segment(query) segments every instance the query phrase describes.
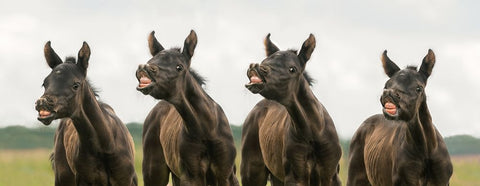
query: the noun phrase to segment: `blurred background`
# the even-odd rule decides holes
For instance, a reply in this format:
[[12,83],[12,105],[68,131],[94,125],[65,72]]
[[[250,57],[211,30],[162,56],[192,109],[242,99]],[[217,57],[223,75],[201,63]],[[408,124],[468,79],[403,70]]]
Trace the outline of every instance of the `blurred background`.
[[[157,39],[166,48],[181,47],[191,28],[198,33],[198,43],[192,62],[192,67],[207,79],[206,92],[222,106],[234,130],[238,142],[242,123],[249,111],[263,97],[250,93],[243,85],[247,83],[246,70],[250,63],[262,61],[265,57],[263,39],[269,32],[273,42],[281,49],[298,49],[311,32],[316,36],[317,46],[305,68],[316,81],[312,88],[320,101],[325,105],[333,119],[345,147],[358,126],[368,117],[381,112],[379,100],[386,78],[381,66],[380,54],[387,49],[389,57],[401,67],[409,65],[419,65],[430,47],[435,52],[437,61],[426,88],[427,100],[435,125],[446,139],[457,166],[463,162],[467,167],[455,168],[454,178],[462,181],[451,185],[473,185],[480,182],[478,177],[480,169],[480,110],[478,106],[480,102],[480,62],[480,27],[478,23],[480,2],[471,0],[466,1],[450,0],[404,0],[326,1],[304,0],[293,1],[255,0],[234,1],[192,0],[165,1],[101,0],[68,1],[50,0],[39,1],[19,0],[0,2],[0,100],[0,164],[13,165],[0,167],[0,175],[10,174],[0,177],[0,185],[32,185],[33,183],[18,184],[18,177],[32,176],[35,184],[52,185],[54,178],[47,157],[52,146],[55,124],[47,128],[36,120],[37,115],[33,102],[43,94],[42,81],[51,71],[43,56],[43,46],[49,40],[59,57],[76,56],[83,41],[89,42],[92,52],[88,74],[89,80],[101,91],[99,99],[111,105],[136,138],[138,163],[141,161],[141,124],[150,110],[158,101],[149,96],[145,96],[135,89],[138,83],[134,75],[138,64],[146,63],[151,57],[147,45],[147,35],[155,29]],[[459,178],[461,170],[467,174]],[[344,155],[349,154],[345,148]]]

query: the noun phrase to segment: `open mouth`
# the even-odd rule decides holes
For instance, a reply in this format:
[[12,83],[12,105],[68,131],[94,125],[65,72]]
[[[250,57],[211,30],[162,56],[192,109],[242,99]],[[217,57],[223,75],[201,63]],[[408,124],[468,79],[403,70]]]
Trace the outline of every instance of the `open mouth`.
[[384,114],[389,116],[392,117],[398,117],[398,107],[392,99],[393,98],[387,97],[385,98],[384,98],[382,103],[383,105],[383,110]]
[[43,123],[43,124],[48,125],[55,119],[55,114],[57,114],[53,111],[49,111],[44,109],[40,109],[38,112],[38,116],[37,119]]
[[265,82],[259,74],[255,69],[250,69],[247,75],[250,81],[249,83],[244,86],[251,91],[253,93],[257,93],[261,92],[264,88],[265,86]]
[[153,84],[154,82],[150,77],[147,72],[142,70],[142,71],[139,72],[137,77],[139,82],[139,84],[137,88],[136,89],[146,95],[150,93],[151,92],[153,88]]

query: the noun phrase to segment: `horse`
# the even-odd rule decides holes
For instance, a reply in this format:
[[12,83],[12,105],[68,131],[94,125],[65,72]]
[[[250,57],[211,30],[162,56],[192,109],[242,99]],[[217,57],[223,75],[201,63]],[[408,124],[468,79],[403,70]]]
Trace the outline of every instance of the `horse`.
[[259,64],[250,64],[246,74],[250,81],[246,86],[252,93],[261,95],[265,98],[255,105],[246,118],[242,130],[242,150],[241,175],[243,185],[265,185],[269,176],[272,185],[342,185],[338,175],[339,169],[339,161],[341,157],[341,148],[334,124],[326,109],[317,99],[310,88],[312,79],[305,71],[305,67],[316,45],[315,37],[311,34],[304,42],[299,52],[292,50],[281,51],[270,39],[269,33],[264,40],[267,57]]
[[137,179],[134,167],[134,146],[133,139],[125,126],[117,116],[112,108],[107,104],[97,100],[96,93],[86,78],[90,55],[90,48],[85,41],[78,53],[78,61],[73,57],[67,57],[64,63],[52,48],[49,40],[44,47],[44,53],[47,63],[52,70],[50,74],[43,80],[44,93],[36,102],[35,107],[38,112],[38,120],[48,126],[53,120],[62,119],[55,133],[54,140],[54,150],[51,156],[52,165],[55,176],[55,186],[65,185],[72,186],[79,185],[137,186]]
[[232,133],[226,116],[220,105],[215,102],[203,89],[204,79],[190,68],[191,61],[197,42],[197,35],[192,29],[184,42],[183,50],[176,48],[165,50],[157,40],[154,31],[150,33],[148,41],[150,53],[153,57],[145,64],[140,64],[136,72],[136,77],[139,83],[137,90],[156,99],[161,99],[150,112],[145,120],[143,130],[143,148],[144,152],[143,167],[143,174],[145,185],[164,185],[168,183],[170,172],[174,185],[219,185],[224,186],[239,185],[235,175],[235,169],[234,162],[236,154]]
[[387,50],[383,52],[381,60],[383,68],[389,79],[385,84],[380,100],[383,114],[373,115],[364,121],[354,134],[350,146],[348,179],[347,186],[368,185],[433,185],[431,186],[449,185],[449,180],[453,171],[448,151],[441,135],[434,125],[426,102],[425,86],[435,64],[435,54],[430,48],[423,60],[419,70],[414,66],[409,66],[404,69],[400,69],[387,55]]

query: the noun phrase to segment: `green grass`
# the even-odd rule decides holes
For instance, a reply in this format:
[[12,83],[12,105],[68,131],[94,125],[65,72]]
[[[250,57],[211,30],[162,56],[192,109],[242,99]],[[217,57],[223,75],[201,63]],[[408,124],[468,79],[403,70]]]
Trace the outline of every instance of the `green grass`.
[[[37,149],[33,150],[0,150],[0,186],[12,186],[16,185],[23,186],[49,186],[54,185],[54,177],[49,158],[51,150],[47,149]],[[452,159],[454,166],[454,173],[450,181],[450,185],[455,186],[472,186],[480,184],[480,155],[473,155],[471,156],[454,156]],[[135,159],[135,166],[139,180],[139,184],[140,186],[144,185],[142,177],[141,167],[142,153],[138,147]],[[343,158],[340,163],[341,167],[340,176],[344,186],[346,183],[346,177],[347,169],[346,162]],[[237,175],[239,178],[239,167],[240,159],[237,155]]]

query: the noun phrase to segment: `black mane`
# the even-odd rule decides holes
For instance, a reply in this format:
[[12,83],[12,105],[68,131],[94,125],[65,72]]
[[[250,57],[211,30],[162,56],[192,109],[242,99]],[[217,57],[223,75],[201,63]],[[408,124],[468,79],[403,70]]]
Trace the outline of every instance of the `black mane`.
[[204,77],[198,74],[195,70],[191,69],[189,69],[190,73],[197,82],[198,83],[202,86],[202,85],[206,85],[206,81]]
[[305,78],[309,85],[309,86],[313,86],[313,83],[315,83],[315,80],[311,77],[307,71],[304,71],[303,74],[304,78]]
[[66,57],[65,62],[67,63],[71,63],[76,64],[76,58],[72,56],[68,56],[70,57]]
[[410,65],[406,67],[408,69],[417,71],[417,66]]

